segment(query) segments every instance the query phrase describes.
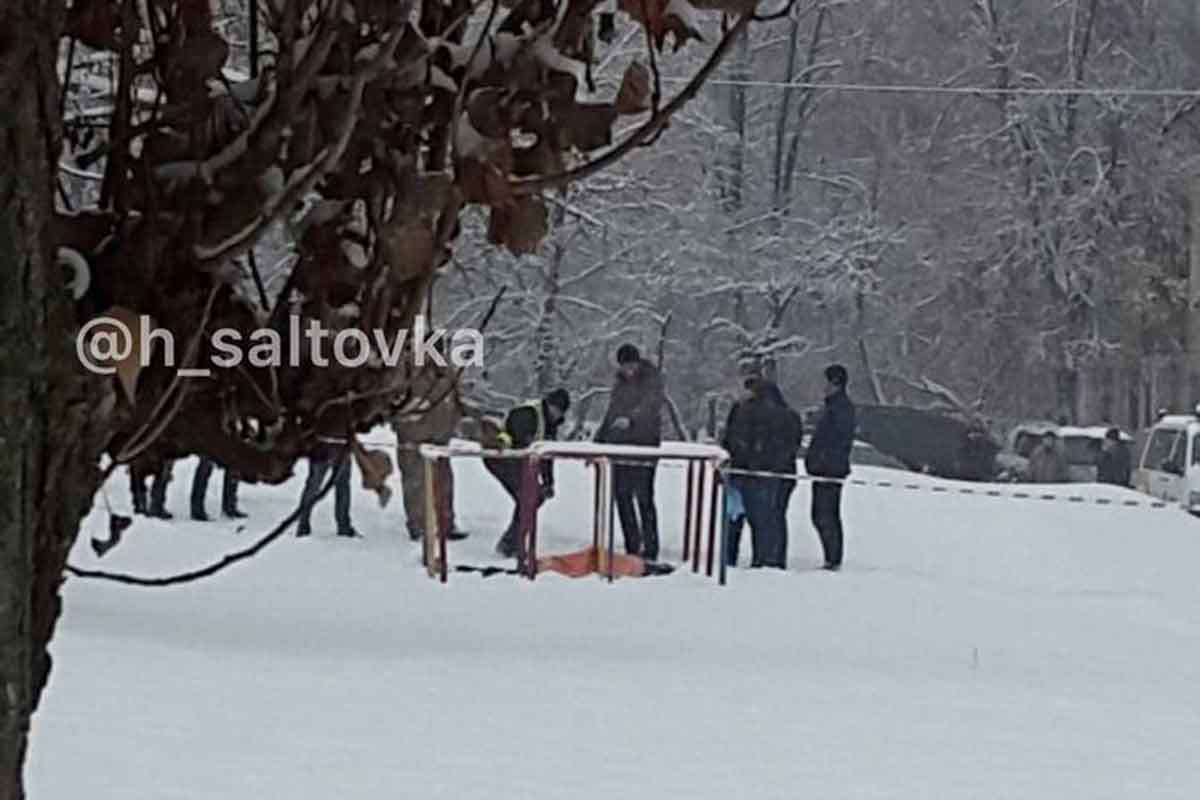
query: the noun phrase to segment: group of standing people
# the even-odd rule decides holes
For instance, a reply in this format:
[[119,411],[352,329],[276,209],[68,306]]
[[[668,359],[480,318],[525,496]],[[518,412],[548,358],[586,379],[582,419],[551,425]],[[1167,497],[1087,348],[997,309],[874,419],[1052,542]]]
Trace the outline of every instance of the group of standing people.
[[[777,384],[764,378],[747,378],[743,385],[744,393],[729,413],[721,443],[730,454],[730,478],[727,490],[730,524],[725,561],[733,567],[738,561],[743,520],[751,526],[751,567],[786,568],[788,544],[787,509],[797,480],[780,476],[795,474],[798,455],[804,447],[802,418],[786,402]],[[813,478],[811,519],[822,543],[825,570],[839,570],[843,560],[844,534],[841,513],[842,480],[849,474],[855,427],[855,409],[846,392],[848,373],[843,366],[834,364],[825,369],[825,398],[822,412],[804,454],[806,473]]]
[[[749,378],[728,416],[721,442],[731,456],[727,492],[745,512],[731,516],[726,562],[736,566],[743,522],[751,527],[752,567],[786,568],[788,544],[786,513],[796,480],[797,458],[804,444],[802,418],[787,403],[777,384],[764,378]],[[846,392],[848,372],[836,363],[825,370],[825,404],[804,456],[807,475],[813,477],[811,518],[823,546],[825,569],[838,570],[843,562],[844,534],[841,513],[842,480],[849,474],[855,427],[855,409]],[[616,352],[617,371],[605,414],[593,437],[599,443],[655,447],[661,444],[662,414],[665,398],[660,368],[642,356],[633,344],[623,344]],[[652,563],[659,558],[660,542],[655,494],[657,458],[632,458],[613,465],[613,495],[627,553]],[[538,477],[539,489],[531,500],[521,493],[521,461],[494,456],[483,461],[514,501],[513,515],[495,550],[504,557],[516,556],[522,519],[529,519],[554,492],[552,459],[542,461]],[[570,402],[566,391],[558,388],[541,399],[511,409],[495,442],[498,447],[522,449],[538,441],[555,439]],[[536,502],[536,508],[522,511],[523,502]]]
[[[142,457],[133,461],[128,468],[134,513],[166,520],[174,519],[174,515],[166,508],[167,487],[172,479],[174,460],[165,458],[150,458]],[[206,506],[208,486],[216,463],[202,456],[193,477],[190,496],[190,516],[193,521],[210,521]],[[224,469],[221,498],[221,514],[227,518],[238,519],[248,516],[238,508],[238,478]]]
[[[655,447],[660,444],[664,395],[661,375],[656,365],[644,358],[634,344],[622,344],[616,352],[617,369],[608,408],[594,435],[595,442]],[[622,530],[626,555],[639,556],[646,562],[655,563],[659,556],[658,518],[654,490],[657,463],[655,459],[634,459],[613,466],[613,496]],[[504,557],[518,556],[522,520],[531,518],[545,501],[554,496],[554,475],[552,459],[542,460],[537,478],[540,487],[531,500],[521,492],[522,462],[516,459],[492,457],[484,459],[485,465],[515,502],[511,520],[496,546],[497,553]],[[557,388],[538,400],[519,405],[508,412],[503,427],[492,444],[502,448],[523,449],[538,441],[554,441],[571,402],[566,389]],[[522,503],[535,502],[535,509],[523,509]]]
[[[728,417],[721,442],[732,458],[727,491],[745,511],[732,520],[726,562],[736,566],[743,522],[751,527],[752,567],[786,568],[788,544],[786,511],[796,484],[794,474],[804,435],[802,417],[789,406],[777,384],[764,378],[749,378]],[[804,456],[807,473],[814,478],[811,515],[824,549],[826,569],[837,570],[843,559],[843,531],[840,510],[842,481],[849,473],[856,412],[846,393],[846,368],[835,364],[825,370],[826,387],[824,407]],[[465,416],[474,416],[461,401],[453,372],[435,369],[418,376],[412,394],[422,400],[393,419],[408,534],[412,540],[422,540],[426,527],[426,466],[417,449],[419,443],[447,444]],[[657,447],[660,443],[665,394],[660,369],[631,344],[623,344],[616,350],[616,371],[607,409],[593,437],[597,443]],[[627,554],[652,564],[660,558],[660,539],[655,493],[657,458],[624,459],[613,467],[613,496]],[[346,448],[323,442],[310,455],[296,535],[311,535],[311,514],[328,476],[332,475],[337,536],[358,536],[351,521],[350,458]],[[504,558],[518,555],[521,528],[554,493],[553,459],[541,461],[532,496],[522,490],[523,460],[489,456],[483,462],[514,502],[512,517],[495,548]],[[524,449],[539,441],[555,440],[570,406],[570,394],[560,387],[537,399],[515,406],[485,444],[502,449]],[[163,503],[170,472],[170,463],[130,469],[136,511],[170,519]],[[203,457],[196,470],[191,495],[191,518],[206,521],[205,496],[215,462]],[[221,509],[226,517],[244,517],[237,504],[237,477],[225,469]],[[449,508],[450,539],[464,538],[453,517],[453,474],[446,462],[438,464]],[[154,479],[148,495],[145,481]]]
[[[1124,487],[1130,487],[1132,474],[1132,460],[1129,448],[1122,439],[1120,430],[1114,427],[1108,429],[1095,455],[1096,480],[1100,483]],[[1070,465],[1059,437],[1054,431],[1047,431],[1029,457],[1028,478],[1032,483],[1070,483]]]

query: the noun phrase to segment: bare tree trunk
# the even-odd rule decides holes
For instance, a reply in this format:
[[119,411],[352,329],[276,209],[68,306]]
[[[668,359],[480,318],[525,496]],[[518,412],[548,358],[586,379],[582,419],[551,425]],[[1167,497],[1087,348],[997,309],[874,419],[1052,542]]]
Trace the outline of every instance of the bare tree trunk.
[[103,426],[95,411],[106,393],[87,380],[75,359],[72,338],[75,318],[54,258],[49,226],[53,208],[53,189],[60,137],[59,92],[56,70],[57,37],[62,23],[62,2],[0,0],[0,150],[5,154],[0,167],[0,327],[0,800],[25,798],[22,773],[31,719],[50,672],[48,646],[61,608],[59,593],[66,556],[78,532],[80,520],[90,505],[98,483],[97,463]]
[[692,437],[688,433],[686,427],[683,422],[682,417],[676,404],[669,394],[664,393],[665,404],[668,412],[668,416],[677,437],[681,441],[690,441]]

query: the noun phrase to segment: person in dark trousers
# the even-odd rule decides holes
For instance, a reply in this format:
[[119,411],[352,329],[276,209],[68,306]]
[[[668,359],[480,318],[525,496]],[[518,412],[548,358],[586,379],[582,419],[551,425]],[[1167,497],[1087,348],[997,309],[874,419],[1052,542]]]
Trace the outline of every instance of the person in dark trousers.
[[[769,470],[776,473],[796,474],[798,455],[803,443],[803,418],[788,405],[778,385],[770,381],[764,381],[761,386],[762,395],[772,406],[772,415],[776,420],[772,426],[774,431],[768,451]],[[777,549],[772,555],[769,566],[786,567],[788,535],[786,513],[797,482],[794,478],[776,478],[773,492],[775,521],[775,545]]]
[[[736,405],[728,419],[723,444],[730,454],[732,468],[750,471],[793,474],[801,435],[801,420],[786,404],[777,386],[772,381],[752,379],[747,382],[749,397]],[[742,475],[733,475],[734,484],[742,498],[752,537],[752,567],[786,568],[787,556],[786,505],[794,480],[767,475]],[[736,564],[737,544],[730,540],[726,563]]]
[[[661,442],[661,415],[663,403],[663,386],[659,370],[654,364],[643,358],[634,345],[626,343],[619,347],[616,354],[618,370],[607,411],[594,437],[596,442],[657,447]],[[657,561],[659,549],[658,523],[654,492],[657,461],[647,461],[645,466],[634,464],[616,464],[613,468],[613,493],[624,537],[626,554],[642,556],[646,561]]]
[[[840,480],[848,476],[855,431],[855,409],[847,394],[848,373],[843,365],[835,364],[825,369],[826,389],[824,407],[813,434],[805,459],[806,472],[815,478],[812,488],[812,521],[819,534],[825,557],[824,569],[837,570],[842,564],[844,552],[844,534],[840,510],[842,490]],[[819,478],[837,478],[839,482],[823,481]]]
[[[191,493],[191,519],[198,521],[206,521],[210,519],[205,508],[208,484],[216,464],[212,459],[201,456],[193,478]],[[221,512],[226,517],[236,519],[248,516],[238,509],[237,497],[238,481],[227,469],[223,469]]]
[[[525,449],[537,441],[556,439],[561,424],[570,405],[570,399],[567,390],[559,388],[548,393],[544,398],[514,407],[506,416],[504,429],[499,435],[497,444],[506,449]],[[514,458],[493,458],[484,458],[485,466],[497,479],[515,503],[510,523],[496,545],[496,552],[507,559],[519,554],[518,537],[521,523],[522,479],[523,460]],[[553,464],[551,459],[542,459],[539,477],[539,489],[536,501],[538,508],[544,502],[554,496]]]
[[[128,468],[134,513],[165,520],[173,519],[173,515],[165,509],[165,503],[167,487],[171,480],[173,463],[172,459],[159,459],[142,456],[134,460]],[[148,478],[152,483],[147,494],[146,482]]]
[[957,454],[959,478],[970,481],[987,481],[995,476],[995,448],[988,434],[984,421],[975,418],[967,428]]
[[[744,435],[743,420],[748,407],[754,398],[754,385],[758,378],[748,376],[743,382],[741,389],[727,416],[722,433],[720,444],[730,455],[730,466],[734,468],[745,468],[748,451],[742,444]],[[730,519],[727,541],[726,563],[730,566],[737,566],[742,530],[747,518],[743,492],[746,476],[730,475],[728,478],[730,490],[737,492],[741,514]]]
[[1122,441],[1119,429],[1111,427],[1106,433],[1097,462],[1097,480],[1102,483],[1125,487],[1129,487],[1131,480],[1131,456],[1128,446]]
[[350,454],[347,448],[338,459],[337,449],[331,445],[323,443],[309,456],[308,474],[302,494],[302,509],[297,528],[297,537],[311,536],[311,513],[330,470],[335,469],[334,483],[335,501],[335,518],[338,536],[352,538],[359,536],[351,523],[350,506],[350,489],[351,471]]

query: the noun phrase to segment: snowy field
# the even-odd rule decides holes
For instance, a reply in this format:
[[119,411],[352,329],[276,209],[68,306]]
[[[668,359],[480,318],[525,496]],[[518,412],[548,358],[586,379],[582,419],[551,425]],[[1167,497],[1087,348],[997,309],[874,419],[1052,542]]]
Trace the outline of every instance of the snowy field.
[[[1114,508],[858,487],[846,490],[847,565],[839,575],[818,571],[819,547],[807,520],[808,490],[802,483],[792,502],[791,572],[732,571],[727,588],[688,573],[608,584],[596,579],[453,576],[446,587],[427,579],[403,530],[399,495],[383,510],[354,476],[354,520],[364,540],[334,539],[331,493],[314,516],[314,538],[281,540],[257,558],[200,583],[172,589],[140,589],[73,579],[53,652],[57,665],[35,722],[28,781],[33,800],[223,800],[372,798],[877,798],[1196,798],[1200,788],[1200,523],[1179,511]],[[155,575],[201,565],[273,527],[297,502],[304,467],[282,487],[242,486],[246,523],[137,520],[120,547],[99,562],[82,536],[74,563]],[[485,564],[510,511],[509,500],[478,464],[457,463],[459,521],[473,536],[450,547],[458,562]],[[544,549],[566,551],[590,542],[590,485],[581,466],[561,465],[557,493],[542,515]],[[683,483],[678,471],[661,470],[658,489],[667,557],[678,559]],[[195,460],[178,463],[168,507],[182,518]],[[129,508],[124,473],[108,489],[117,509]],[[107,522],[100,511],[88,519],[88,531],[103,535]],[[210,486],[209,513],[218,508],[219,473]],[[1083,486],[1087,495],[1121,495],[1119,490]],[[861,467],[856,476],[878,478],[887,471]]]

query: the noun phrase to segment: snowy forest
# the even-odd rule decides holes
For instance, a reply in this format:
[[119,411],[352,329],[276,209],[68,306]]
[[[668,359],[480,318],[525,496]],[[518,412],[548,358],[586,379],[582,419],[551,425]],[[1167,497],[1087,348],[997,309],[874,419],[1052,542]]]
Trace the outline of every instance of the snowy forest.
[[[1140,427],[1162,406],[1189,408],[1197,388],[1187,371],[1190,212],[1197,172],[1197,97],[1023,93],[1019,90],[1111,87],[1150,90],[1194,87],[1200,79],[1200,6],[1189,0],[1047,0],[901,3],[884,0],[799,3],[783,24],[753,28],[739,41],[699,100],[674,119],[661,144],[561,194],[551,206],[551,235],[538,252],[518,258],[486,248],[479,222],[439,286],[439,310],[462,322],[501,284],[511,287],[497,316],[486,386],[507,400],[563,382],[587,397],[610,383],[612,349],[626,338],[663,357],[670,393],[689,432],[711,425],[710,404],[732,395],[740,364],[759,363],[774,371],[789,397],[806,404],[819,400],[819,367],[834,359],[854,366],[856,396],[868,402],[906,403],[998,419],[1033,417]],[[822,83],[992,90],[887,92],[813,88]],[[689,74],[686,50],[664,67],[664,76]],[[616,84],[621,75],[600,67],[596,79]],[[617,45],[637,48],[631,31]]]
[[[746,368],[765,369],[802,405],[817,400],[818,366],[834,359],[854,365],[856,395],[867,402],[911,404],[993,419],[1042,418],[1141,427],[1159,407],[1187,405],[1196,387],[1187,367],[1190,211],[1196,176],[1197,97],[1156,90],[1192,87],[1200,76],[1200,9],[1187,0],[1049,0],[905,3],[843,0],[792,4],[775,24],[746,27],[695,99],[673,116],[654,147],[636,149],[617,165],[546,194],[543,240],[497,249],[486,213],[468,211],[449,263],[442,266],[427,307],[439,326],[471,325],[502,287],[506,288],[488,333],[487,370],[465,378],[476,401],[495,407],[565,384],[584,400],[575,410],[576,432],[611,381],[612,351],[627,339],[664,363],[677,435],[709,430]],[[112,58],[76,56],[67,98],[62,190],[83,205],[97,191],[96,124],[112,111]],[[627,80],[627,66],[646,51],[641,26],[611,3],[601,4],[596,58],[587,77],[599,95],[615,95]],[[232,96],[249,92],[250,39],[248,0],[217,2],[217,30],[228,47],[223,79],[246,82]],[[298,231],[277,225],[256,247],[264,294],[273,302],[296,258]],[[654,66],[655,96],[672,94],[705,64],[707,48],[668,49]],[[722,36],[719,18],[694,18],[690,35],[711,42]],[[1114,90],[1108,94],[1070,93],[1071,88]],[[246,297],[259,292],[246,274]]]

